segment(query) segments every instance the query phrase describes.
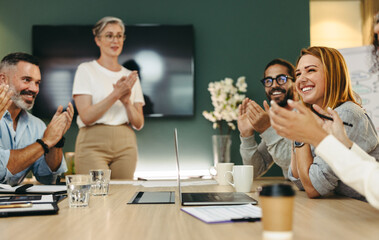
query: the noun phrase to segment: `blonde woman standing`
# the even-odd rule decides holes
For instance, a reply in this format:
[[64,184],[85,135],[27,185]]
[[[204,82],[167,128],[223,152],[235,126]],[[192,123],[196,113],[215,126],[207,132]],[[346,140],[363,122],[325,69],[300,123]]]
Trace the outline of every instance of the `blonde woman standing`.
[[125,27],[121,19],[113,17],[103,17],[93,28],[94,39],[100,50],[100,57],[96,60],[80,64],[75,75],[73,90],[73,97],[79,114],[77,120],[79,128],[75,149],[75,165],[77,173],[83,173],[88,174],[89,169],[112,169],[112,179],[132,179],[135,171],[137,159],[137,140],[133,129],[140,130],[144,124],[144,118],[142,109],[144,104],[143,94],[137,72],[126,69],[118,63],[118,58],[122,51],[125,38]]

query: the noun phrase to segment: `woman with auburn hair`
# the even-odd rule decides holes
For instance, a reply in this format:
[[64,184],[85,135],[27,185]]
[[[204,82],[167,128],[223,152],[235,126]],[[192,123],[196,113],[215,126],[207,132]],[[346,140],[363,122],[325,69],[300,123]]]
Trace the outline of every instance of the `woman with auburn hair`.
[[[325,47],[310,47],[301,50],[301,54],[297,62],[296,73],[296,88],[302,101],[307,107],[311,108],[313,104],[316,104],[325,110],[328,108],[334,109],[340,116],[343,121],[352,124],[352,126],[345,126],[348,137],[370,155],[377,159],[379,158],[379,142],[376,130],[371,120],[364,110],[357,101],[358,96],[353,92],[350,78],[345,61],[341,54],[336,49]],[[314,147],[309,144],[294,142],[294,150],[291,161],[291,166],[289,170],[289,179],[295,183],[301,190],[305,190],[310,198],[313,198],[326,195],[333,192],[339,194],[358,199],[364,199],[364,197],[348,186],[343,183],[321,157],[317,156],[314,151]]]

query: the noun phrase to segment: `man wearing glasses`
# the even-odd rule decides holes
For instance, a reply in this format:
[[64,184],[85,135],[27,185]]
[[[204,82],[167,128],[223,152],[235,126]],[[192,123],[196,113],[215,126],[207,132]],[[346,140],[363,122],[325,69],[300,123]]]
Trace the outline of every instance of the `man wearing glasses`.
[[[239,107],[238,126],[241,141],[240,150],[244,165],[245,164],[254,166],[254,177],[261,176],[272,166],[274,162],[281,167],[285,178],[288,178],[288,170],[291,159],[291,141],[276,134],[275,130],[271,126],[268,112],[269,108],[267,101],[263,102],[265,110],[254,101],[250,99],[246,98]],[[295,89],[295,67],[290,63],[282,59],[274,59],[266,65],[264,72],[264,77],[261,81],[264,86],[267,97],[269,101],[274,100],[279,106],[287,108],[287,100],[290,99],[294,100],[294,97],[297,96]],[[255,132],[259,133],[261,141],[258,146],[254,136]]]

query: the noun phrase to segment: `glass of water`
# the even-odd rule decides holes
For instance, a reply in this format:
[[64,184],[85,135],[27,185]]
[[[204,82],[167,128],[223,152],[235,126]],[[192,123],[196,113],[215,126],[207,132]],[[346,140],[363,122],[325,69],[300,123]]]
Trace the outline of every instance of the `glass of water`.
[[109,189],[109,185],[111,173],[111,169],[94,169],[96,170],[91,170],[89,171],[91,178],[91,183],[92,185],[91,190],[91,194],[95,196],[106,196],[108,193]]
[[89,201],[91,188],[91,180],[90,175],[67,175],[66,178],[67,191],[68,195],[69,205],[71,208],[82,207],[86,207],[89,205]]

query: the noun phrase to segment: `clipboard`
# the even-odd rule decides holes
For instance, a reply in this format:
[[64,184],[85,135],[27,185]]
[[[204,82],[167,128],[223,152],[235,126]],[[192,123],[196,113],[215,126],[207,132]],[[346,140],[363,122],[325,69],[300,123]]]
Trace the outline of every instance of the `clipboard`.
[[198,219],[206,223],[212,224],[217,223],[245,222],[253,222],[260,221],[262,216],[262,212],[260,207],[254,206],[250,204],[244,205],[235,205],[215,206],[193,207],[185,207],[181,208],[181,210]]
[[12,208],[0,209],[0,217],[24,216],[47,215],[50,215],[57,214],[59,210],[59,209],[56,202],[53,202],[49,203],[33,203],[31,207],[25,208]]

